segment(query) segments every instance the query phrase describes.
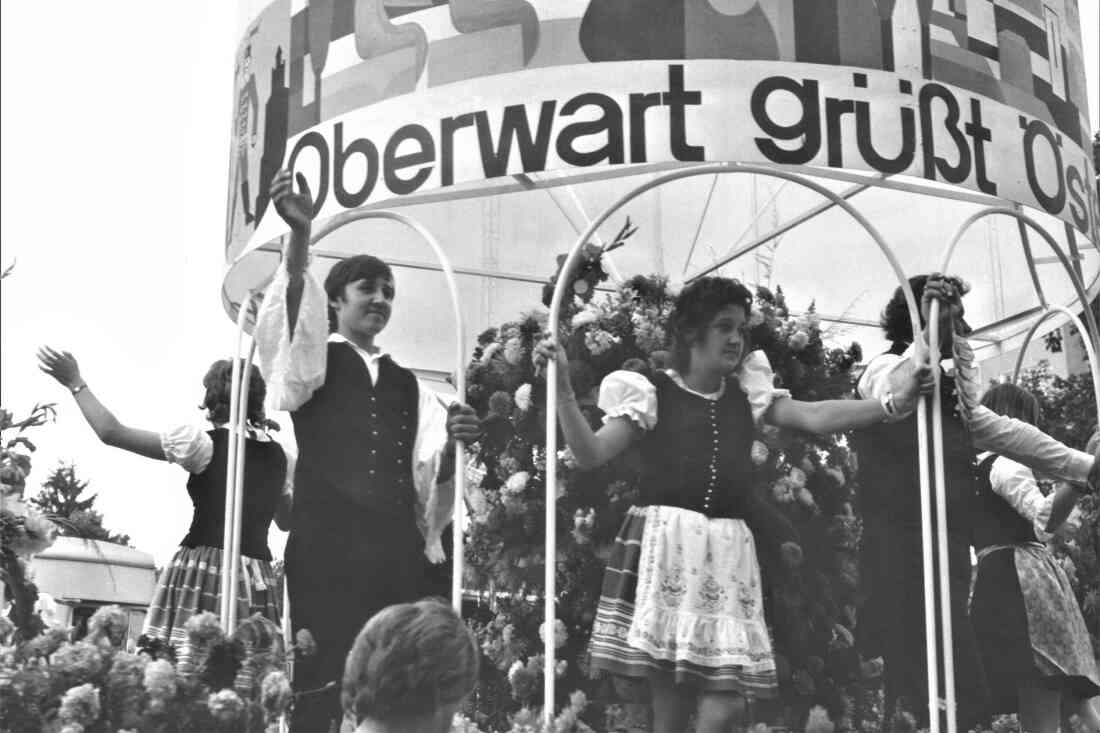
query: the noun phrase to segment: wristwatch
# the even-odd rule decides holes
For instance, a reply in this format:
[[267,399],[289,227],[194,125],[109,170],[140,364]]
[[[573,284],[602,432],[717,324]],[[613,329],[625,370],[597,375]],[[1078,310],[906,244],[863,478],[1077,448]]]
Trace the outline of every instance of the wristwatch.
[[71,393],[74,397],[87,388],[87,384],[82,381],[79,385],[70,388]]

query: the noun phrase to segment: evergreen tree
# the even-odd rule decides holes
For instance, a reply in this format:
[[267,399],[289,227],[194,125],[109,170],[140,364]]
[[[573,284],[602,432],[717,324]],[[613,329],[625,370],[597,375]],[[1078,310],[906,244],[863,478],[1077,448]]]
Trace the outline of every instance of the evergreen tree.
[[104,541],[129,546],[130,539],[128,535],[113,533],[104,527],[102,514],[93,508],[97,495],[81,498],[89,485],[88,481],[78,479],[73,465],[60,462],[43,483],[41,492],[30,500],[33,505],[56,522],[62,535]]

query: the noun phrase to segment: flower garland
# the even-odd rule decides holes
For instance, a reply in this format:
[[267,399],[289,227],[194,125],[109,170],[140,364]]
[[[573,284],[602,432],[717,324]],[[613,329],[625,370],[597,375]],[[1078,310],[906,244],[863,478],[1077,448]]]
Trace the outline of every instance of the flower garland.
[[31,640],[13,643],[14,626],[0,624],[0,719],[9,730],[40,730],[61,733],[113,733],[120,730],[165,733],[184,733],[204,731],[263,731],[288,710],[293,697],[285,672],[281,633],[270,621],[258,614],[244,621],[232,636],[226,636],[212,613],[196,615],[185,624],[192,650],[191,663],[174,664],[172,650],[161,642],[142,637],[137,654],[124,650],[129,617],[117,606],[104,606],[91,617],[87,637],[71,642],[68,629],[52,629]]

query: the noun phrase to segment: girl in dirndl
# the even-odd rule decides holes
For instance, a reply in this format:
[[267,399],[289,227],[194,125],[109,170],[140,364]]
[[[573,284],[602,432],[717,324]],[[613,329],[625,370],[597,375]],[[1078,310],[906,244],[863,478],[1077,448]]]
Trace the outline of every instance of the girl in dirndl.
[[[44,347],[38,353],[41,368],[71,391],[83,415],[103,443],[150,458],[175,463],[188,472],[187,489],[194,507],[191,526],[168,566],[160,573],[155,593],[146,617],[143,635],[172,644],[181,662],[190,657],[185,623],[193,616],[206,612],[218,613],[220,607],[225,494],[227,466],[229,407],[232,361],[214,361],[203,379],[205,394],[203,403],[209,426],[183,425],[161,433],[124,426],[96,397],[82,377],[77,361],[71,354]],[[276,585],[267,542],[268,529],[275,518],[280,529],[288,522],[290,497],[287,491],[287,459],[280,444],[269,438],[263,404],[267,387],[254,365],[249,385],[241,539],[241,565],[236,593],[239,620],[258,613],[278,624],[280,620]]]
[[[970,605],[970,617],[993,696],[993,713],[1019,713],[1021,729],[1034,733],[1053,733],[1059,730],[1062,706],[1075,709],[1089,730],[1100,731],[1100,715],[1091,698],[1100,695],[1100,680],[1089,634],[1066,572],[1044,543],[1071,514],[1080,492],[1074,484],[1064,483],[1044,497],[1029,468],[1007,458],[987,452],[980,455],[973,511],[974,546],[978,553],[977,573]],[[1032,394],[1013,384],[998,384],[986,392],[981,403],[995,412],[1036,425],[1040,417],[1039,403]]]
[[637,442],[644,462],[639,504],[629,510],[607,564],[589,651],[593,671],[647,679],[652,690],[654,733],[682,733],[694,711],[698,733],[726,731],[745,713],[747,699],[774,697],[778,690],[772,643],[765,623],[757,543],[769,549],[781,544],[783,556],[798,556],[792,529],[752,496],[750,454],[756,426],[762,419],[773,425],[824,434],[873,425],[897,411],[910,409],[930,380],[926,369],[915,371],[902,393],[872,400],[797,401],[773,385],[773,374],[764,352],[749,350],[747,335],[753,294],[737,280],[701,277],[679,294],[670,318],[674,367],[650,378],[623,370],[609,374],[601,384],[598,405],[605,413],[603,426],[594,433],[576,404],[563,351],[547,339],[538,345],[538,358],[558,360],[558,421],[580,468],[598,467]]

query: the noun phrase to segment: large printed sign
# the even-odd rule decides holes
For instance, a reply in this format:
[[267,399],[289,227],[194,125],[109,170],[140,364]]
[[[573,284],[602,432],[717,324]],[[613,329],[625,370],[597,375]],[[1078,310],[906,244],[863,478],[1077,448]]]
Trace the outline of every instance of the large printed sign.
[[1076,0],[510,0],[418,0],[330,0],[314,1],[292,13],[289,0],[277,0],[250,25],[238,62],[226,253],[231,260],[250,242],[265,241],[283,230],[266,200],[266,187],[281,164],[302,172],[311,180],[318,218],[399,196],[512,174],[654,162],[730,161],[835,167],[923,177],[1038,208],[1062,219],[1095,242],[1099,224]]

